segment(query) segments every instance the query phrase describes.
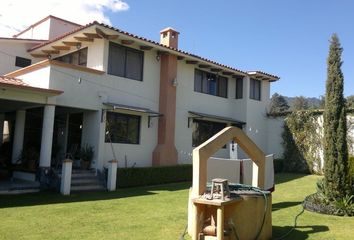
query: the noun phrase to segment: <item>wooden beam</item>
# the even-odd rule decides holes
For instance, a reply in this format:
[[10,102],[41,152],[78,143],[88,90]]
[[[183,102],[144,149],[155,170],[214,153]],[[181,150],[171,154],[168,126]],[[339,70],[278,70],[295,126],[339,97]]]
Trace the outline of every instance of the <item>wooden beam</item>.
[[69,46],[52,46],[53,49],[58,50],[70,50],[71,47]]
[[196,64],[199,62],[195,60],[186,60],[186,63],[189,64]]
[[140,48],[140,50],[150,50],[154,47],[151,46],[141,45]]
[[61,52],[58,50],[42,50],[43,53],[50,54],[58,54]]
[[95,28],[96,32],[99,36],[108,40],[113,40],[118,38],[120,36],[116,35],[109,35],[103,32],[101,29],[97,28],[96,29]]
[[134,43],[134,40],[121,40],[121,44],[128,45],[130,45]]
[[86,37],[73,37],[77,40],[82,42],[86,41],[84,42],[93,42],[94,39]]
[[210,71],[215,72],[220,72],[222,70],[218,68],[211,68]]
[[197,67],[202,68],[210,68],[211,66],[207,64],[199,64],[199,66]]
[[177,60],[182,60],[186,57],[183,56],[177,56]]
[[47,58],[48,56],[48,54],[33,54],[35,53],[32,54],[30,55],[36,58]]
[[67,46],[75,46],[75,47],[79,45],[81,45],[81,43],[79,42],[63,41],[63,45],[64,44]]
[[236,79],[241,78],[243,78],[243,76],[235,74],[231,76]]
[[234,73],[227,71],[223,71],[222,74],[224,75],[228,75],[226,76],[231,75]]
[[101,39],[103,38],[96,33],[83,33],[86,37],[91,38],[96,38]]

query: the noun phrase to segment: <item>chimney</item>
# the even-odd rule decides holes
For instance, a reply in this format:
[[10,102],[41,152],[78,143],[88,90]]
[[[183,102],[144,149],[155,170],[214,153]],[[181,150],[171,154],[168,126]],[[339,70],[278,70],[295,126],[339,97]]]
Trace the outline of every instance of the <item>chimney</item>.
[[167,45],[165,46],[171,47],[177,49],[178,49],[178,38],[179,32],[170,27],[169,27],[160,31],[160,44]]

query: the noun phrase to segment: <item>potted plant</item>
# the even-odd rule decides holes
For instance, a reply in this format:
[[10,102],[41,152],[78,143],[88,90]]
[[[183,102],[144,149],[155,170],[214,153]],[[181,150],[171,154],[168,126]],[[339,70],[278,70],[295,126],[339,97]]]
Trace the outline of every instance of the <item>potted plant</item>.
[[93,147],[87,144],[85,144],[80,150],[80,157],[81,161],[80,164],[82,169],[89,169],[93,158],[94,152]]

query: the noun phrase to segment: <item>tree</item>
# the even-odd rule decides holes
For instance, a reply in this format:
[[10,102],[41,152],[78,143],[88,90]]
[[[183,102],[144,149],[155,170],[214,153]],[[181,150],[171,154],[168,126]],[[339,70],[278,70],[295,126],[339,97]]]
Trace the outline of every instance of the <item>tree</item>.
[[346,100],[346,107],[352,109],[354,109],[354,95],[351,95],[347,97]]
[[281,95],[277,93],[274,93],[271,98],[270,103],[269,112],[270,114],[275,113],[283,112],[288,110],[290,108],[285,98]]
[[305,110],[309,109],[309,103],[307,99],[303,96],[298,96],[300,97],[295,97],[293,101],[293,105],[292,108],[294,111],[301,110]]
[[336,34],[332,34],[329,53],[327,60],[327,74],[324,117],[324,149],[325,171],[324,181],[325,187],[325,194],[330,199],[339,199],[351,194],[350,177],[348,173],[348,159],[347,138],[346,113],[345,100],[343,94],[343,75],[341,69],[341,57],[342,49],[338,38]]

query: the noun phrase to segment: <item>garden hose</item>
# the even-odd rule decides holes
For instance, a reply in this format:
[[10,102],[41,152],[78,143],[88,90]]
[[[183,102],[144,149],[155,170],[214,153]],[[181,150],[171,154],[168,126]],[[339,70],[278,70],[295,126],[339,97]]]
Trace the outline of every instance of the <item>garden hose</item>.
[[297,228],[297,220],[299,216],[303,214],[305,209],[304,210],[303,202],[302,205],[302,211],[301,209],[300,213],[297,214],[294,219],[294,225],[288,232],[281,236],[275,239],[276,240],[281,240],[285,238],[289,235],[290,235],[291,232]]

